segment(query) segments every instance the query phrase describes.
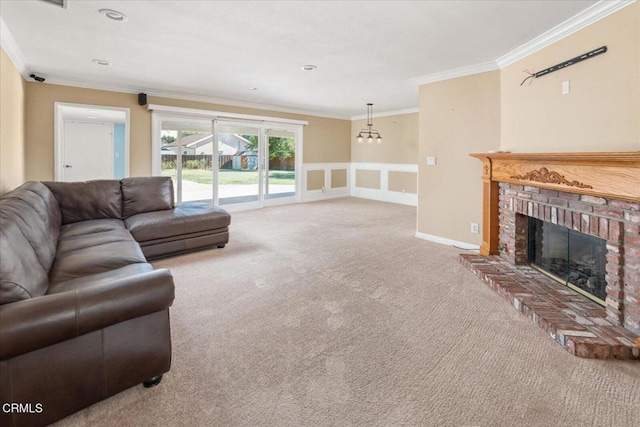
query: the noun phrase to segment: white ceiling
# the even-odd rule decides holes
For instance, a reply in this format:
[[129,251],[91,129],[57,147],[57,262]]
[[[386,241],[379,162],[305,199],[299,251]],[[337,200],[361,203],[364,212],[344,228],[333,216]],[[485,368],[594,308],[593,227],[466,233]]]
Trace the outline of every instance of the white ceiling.
[[[51,82],[138,92],[190,95],[262,104],[330,116],[347,117],[365,114],[367,101],[374,103],[374,114],[417,107],[417,78],[458,68],[494,61],[596,3],[592,0],[408,1],[102,1],[69,0],[66,10],[38,0],[1,0],[0,15],[23,56],[28,72],[35,72]],[[97,13],[100,8],[115,9],[127,15],[127,22],[114,22]],[[95,65],[91,59],[102,59],[112,62],[109,66]],[[301,71],[303,64],[316,64],[316,71]],[[247,86],[256,86],[258,90],[248,91]]]

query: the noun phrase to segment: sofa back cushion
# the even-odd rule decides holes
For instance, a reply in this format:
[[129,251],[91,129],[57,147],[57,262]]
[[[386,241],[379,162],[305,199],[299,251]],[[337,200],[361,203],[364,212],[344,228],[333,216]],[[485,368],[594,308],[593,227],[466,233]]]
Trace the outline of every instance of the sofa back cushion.
[[43,182],[51,190],[58,202],[62,216],[62,225],[86,220],[110,218],[115,219],[122,219],[122,198],[119,180],[94,180],[83,182]]
[[174,206],[174,194],[172,181],[170,177],[137,177],[133,178],[126,178],[121,180],[123,200],[123,219],[140,213],[165,210],[171,210]]
[[54,260],[61,223],[61,214],[57,201],[46,186],[38,182],[28,182],[0,198],[0,305],[43,295],[48,291],[48,274]]

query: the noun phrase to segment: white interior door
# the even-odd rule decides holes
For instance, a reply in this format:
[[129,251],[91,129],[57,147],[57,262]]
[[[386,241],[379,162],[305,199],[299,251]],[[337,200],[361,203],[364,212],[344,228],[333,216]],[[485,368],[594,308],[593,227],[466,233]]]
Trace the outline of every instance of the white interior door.
[[64,121],[62,181],[83,181],[97,179],[114,179],[114,155],[113,124],[80,122],[76,121]]

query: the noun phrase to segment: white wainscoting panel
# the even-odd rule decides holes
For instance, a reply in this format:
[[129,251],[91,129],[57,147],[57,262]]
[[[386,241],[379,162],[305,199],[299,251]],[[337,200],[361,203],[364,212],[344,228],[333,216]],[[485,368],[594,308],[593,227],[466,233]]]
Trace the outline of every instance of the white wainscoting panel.
[[[349,172],[350,168],[350,162],[340,162],[338,163],[303,163],[302,184],[302,201],[304,202],[341,197],[346,197],[350,195],[351,177]],[[315,171],[320,170],[324,171],[324,188],[317,190],[307,190],[307,177],[308,171]],[[331,171],[335,169],[340,170],[347,170],[347,183],[346,187],[335,188],[331,188]]]
[[[388,186],[388,182],[389,172],[412,172],[416,174],[417,181],[418,165],[416,164],[369,163],[352,162],[350,165],[351,196],[413,206],[417,206],[418,197],[417,194],[389,191]],[[376,189],[356,187],[356,170],[375,170],[380,171],[380,189]]]

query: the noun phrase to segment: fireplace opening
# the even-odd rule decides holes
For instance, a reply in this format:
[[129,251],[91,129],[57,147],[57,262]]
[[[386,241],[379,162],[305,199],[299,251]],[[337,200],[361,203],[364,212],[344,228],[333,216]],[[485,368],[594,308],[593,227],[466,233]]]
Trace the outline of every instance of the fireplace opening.
[[605,268],[606,262],[606,241],[602,239],[534,218],[529,217],[528,224],[528,262],[535,268],[600,304],[605,306],[606,292]]

